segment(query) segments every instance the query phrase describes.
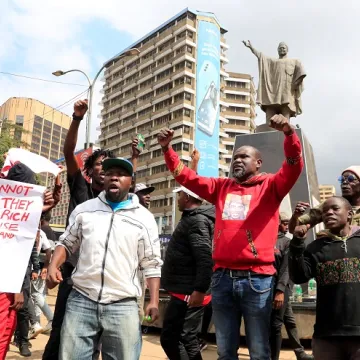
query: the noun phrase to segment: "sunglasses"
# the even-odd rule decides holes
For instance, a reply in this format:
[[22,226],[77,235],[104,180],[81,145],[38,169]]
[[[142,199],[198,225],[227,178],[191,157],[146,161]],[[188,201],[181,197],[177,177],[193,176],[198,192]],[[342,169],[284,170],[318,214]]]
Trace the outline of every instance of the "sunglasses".
[[345,182],[346,180],[348,183],[352,183],[360,180],[355,176],[350,174],[346,177],[344,176],[340,176],[338,179],[338,180],[340,183],[341,184]]

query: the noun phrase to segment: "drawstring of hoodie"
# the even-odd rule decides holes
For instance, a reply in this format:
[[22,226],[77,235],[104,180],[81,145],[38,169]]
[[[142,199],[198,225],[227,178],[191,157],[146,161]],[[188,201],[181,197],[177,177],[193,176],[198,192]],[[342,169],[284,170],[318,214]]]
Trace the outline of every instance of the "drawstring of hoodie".
[[329,237],[334,241],[342,241],[343,243],[341,246],[342,250],[343,248],[346,254],[348,250],[347,244],[347,241],[350,235],[351,234],[344,236],[339,236],[335,235],[328,230],[323,230],[317,234],[317,238],[325,237]]

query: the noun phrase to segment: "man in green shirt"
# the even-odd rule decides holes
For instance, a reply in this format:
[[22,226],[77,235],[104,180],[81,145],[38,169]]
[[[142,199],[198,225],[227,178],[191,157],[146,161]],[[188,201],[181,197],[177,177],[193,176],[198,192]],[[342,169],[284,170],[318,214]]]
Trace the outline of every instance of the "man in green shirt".
[[[342,196],[350,202],[353,212],[352,226],[360,227],[360,166],[351,166],[344,170],[338,180],[339,180],[341,186]],[[293,233],[296,226],[301,225],[309,225],[312,227],[322,222],[322,215],[323,203],[313,208],[305,215],[305,210],[311,206],[307,203],[303,202],[299,202],[296,207],[292,217],[289,223],[289,232]]]

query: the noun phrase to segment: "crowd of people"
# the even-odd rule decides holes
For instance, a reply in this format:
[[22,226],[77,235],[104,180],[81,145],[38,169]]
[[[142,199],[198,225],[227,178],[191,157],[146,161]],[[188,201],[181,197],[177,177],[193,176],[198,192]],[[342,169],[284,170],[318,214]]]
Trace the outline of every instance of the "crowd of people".
[[[283,132],[285,160],[276,175],[261,173],[262,157],[258,149],[245,145],[234,151],[231,178],[208,178],[197,175],[197,166],[200,154],[194,149],[190,166],[185,166],[171,146],[173,130],[165,129],[158,134],[158,141],[163,151],[166,164],[177,182],[178,206],[182,216],[171,237],[164,262],[161,257],[158,227],[154,217],[148,210],[153,187],[135,181],[139,151],[137,138],[132,141],[131,160],[116,157],[113,152],[104,149],[96,150],[85,162],[84,169],[80,169],[74,154],[81,122],[87,111],[87,100],[75,102],[73,119],[65,141],[64,152],[70,197],[66,229],[52,252],[55,238],[49,225],[51,209],[60,201],[62,187],[57,177],[53,192],[45,191],[43,213],[20,294],[0,293],[0,360],[5,358],[11,339],[23,356],[32,356],[30,339],[42,332],[51,332],[43,356],[44,360],[99,359],[139,359],[142,345],[141,326],[144,319],[149,325],[159,319],[159,293],[160,287],[171,295],[164,315],[160,342],[169,360],[202,359],[202,351],[206,349],[206,336],[212,318],[215,327],[218,356],[220,360],[237,360],[240,343],[240,327],[243,320],[251,360],[279,360],[282,341],[281,331],[284,324],[297,359],[346,360],[360,359],[360,307],[357,296],[360,280],[359,210],[360,206],[360,166],[346,168],[340,177],[342,197],[332,197],[316,208],[309,209],[309,204],[302,202],[297,205],[293,214],[279,213],[280,204],[296,182],[304,166],[300,141],[287,118],[281,115],[273,116],[270,123],[273,129]],[[302,284],[313,278],[317,279],[316,321],[312,345],[313,355],[307,354],[300,342],[290,300],[293,283]],[[36,184],[35,174],[24,164],[18,163],[10,169],[6,179]],[[310,245],[304,246],[308,230],[323,221],[325,228]],[[45,280],[49,290],[59,285],[54,314],[47,304]],[[41,312],[49,323],[43,328],[40,324]],[[151,297],[144,307],[145,288]]]

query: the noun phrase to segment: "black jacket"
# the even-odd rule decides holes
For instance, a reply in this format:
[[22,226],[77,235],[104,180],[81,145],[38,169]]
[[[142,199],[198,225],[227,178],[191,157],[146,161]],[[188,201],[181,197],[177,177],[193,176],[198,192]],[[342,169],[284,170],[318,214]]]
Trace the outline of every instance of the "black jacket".
[[288,265],[288,256],[290,240],[285,234],[279,232],[277,242],[275,248],[275,267],[277,272],[275,289],[279,291],[284,292],[286,287],[290,287],[290,283]]
[[195,209],[184,211],[168,245],[164,264],[162,270],[162,275],[161,279],[162,287],[167,291],[180,294],[189,295],[194,291],[205,293],[209,290],[211,280],[213,263],[212,258],[212,242],[215,218],[215,207],[212,205],[203,205]]
[[360,231],[358,231],[348,238],[346,242],[329,235],[324,235],[314,241],[305,248],[304,241],[294,237],[290,243],[289,262],[290,277],[295,283],[299,284],[307,282],[310,278],[316,278],[317,284],[316,321],[314,328],[314,337],[351,336],[355,336],[360,337]]

